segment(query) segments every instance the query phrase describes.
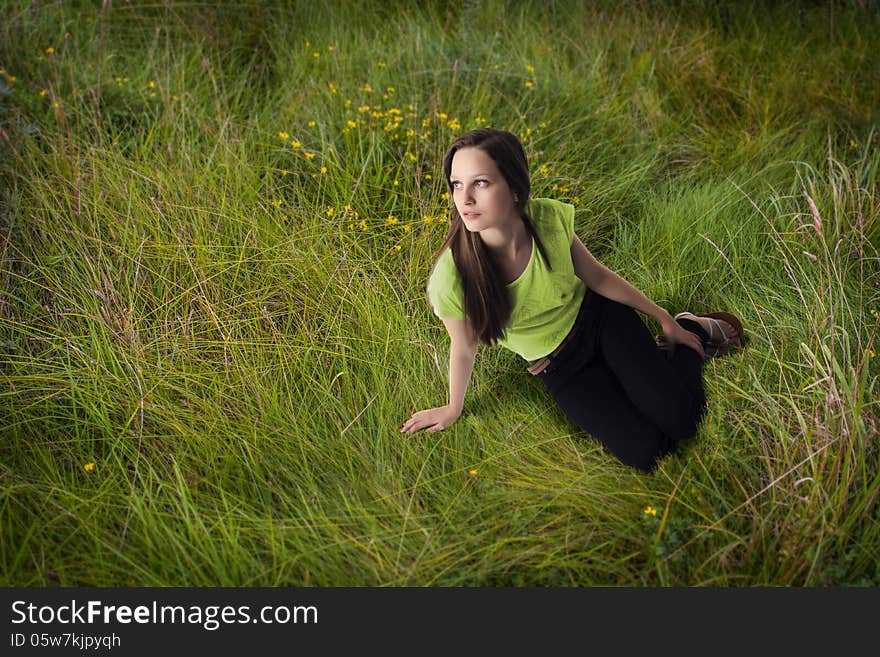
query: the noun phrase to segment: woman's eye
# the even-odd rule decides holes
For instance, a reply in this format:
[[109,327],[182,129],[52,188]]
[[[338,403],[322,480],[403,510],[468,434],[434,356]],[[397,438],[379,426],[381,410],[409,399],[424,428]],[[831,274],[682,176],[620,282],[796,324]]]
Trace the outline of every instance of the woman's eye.
[[485,187],[488,185],[488,181],[484,180],[479,180],[475,183],[481,187]]
[[453,189],[460,189],[461,187],[461,183],[458,181],[454,181],[456,182],[452,182],[452,185]]

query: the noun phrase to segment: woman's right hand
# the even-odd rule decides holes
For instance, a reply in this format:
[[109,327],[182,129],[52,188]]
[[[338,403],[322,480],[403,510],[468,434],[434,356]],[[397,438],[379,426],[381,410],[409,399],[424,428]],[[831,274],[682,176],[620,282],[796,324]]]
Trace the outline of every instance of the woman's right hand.
[[431,433],[444,429],[456,421],[460,415],[460,411],[456,411],[451,406],[447,405],[419,411],[412,414],[410,418],[405,422],[400,430],[403,433],[412,433],[421,429],[427,428],[428,432]]

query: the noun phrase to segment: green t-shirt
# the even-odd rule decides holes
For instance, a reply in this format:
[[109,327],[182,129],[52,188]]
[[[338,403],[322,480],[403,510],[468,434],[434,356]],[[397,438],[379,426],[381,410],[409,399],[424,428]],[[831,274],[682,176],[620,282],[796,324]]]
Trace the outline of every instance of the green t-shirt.
[[[553,271],[549,270],[533,238],[530,259],[523,273],[507,286],[512,305],[510,321],[499,344],[529,361],[538,359],[553,351],[570,331],[574,323],[587,288],[585,284],[575,273],[570,251],[574,233],[574,206],[551,199],[531,199],[527,206],[527,211],[553,266]],[[451,250],[447,247],[439,256],[428,281],[427,290],[433,311],[440,318],[463,319],[465,315],[462,280],[453,260]]]

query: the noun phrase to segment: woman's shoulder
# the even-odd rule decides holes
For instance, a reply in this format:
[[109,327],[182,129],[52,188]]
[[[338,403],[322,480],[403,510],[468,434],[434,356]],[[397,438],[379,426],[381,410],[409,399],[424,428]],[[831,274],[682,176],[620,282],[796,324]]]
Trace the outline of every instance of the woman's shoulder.
[[539,221],[571,216],[574,214],[574,207],[572,204],[550,198],[533,198],[528,201],[527,208],[528,212],[533,219]]
[[445,247],[438,256],[432,268],[429,278],[430,285],[448,285],[457,282],[460,277],[459,273],[454,261],[451,248]]
[[435,262],[427,284],[427,291],[428,299],[437,317],[448,317],[460,319],[464,317],[463,292],[463,285],[452,255],[451,249],[447,247],[443,249]]
[[543,235],[559,235],[567,244],[571,242],[574,229],[574,220],[575,210],[572,204],[548,198],[535,198],[528,201],[527,211],[531,220],[537,231]]

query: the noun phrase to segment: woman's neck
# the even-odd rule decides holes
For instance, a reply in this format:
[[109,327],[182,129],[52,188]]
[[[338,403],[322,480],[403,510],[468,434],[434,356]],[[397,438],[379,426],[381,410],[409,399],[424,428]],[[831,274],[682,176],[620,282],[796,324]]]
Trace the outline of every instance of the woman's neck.
[[491,228],[480,232],[480,237],[494,257],[506,259],[515,259],[518,254],[530,247],[531,239],[524,222],[518,218],[510,222],[511,229],[506,231],[496,228]]

